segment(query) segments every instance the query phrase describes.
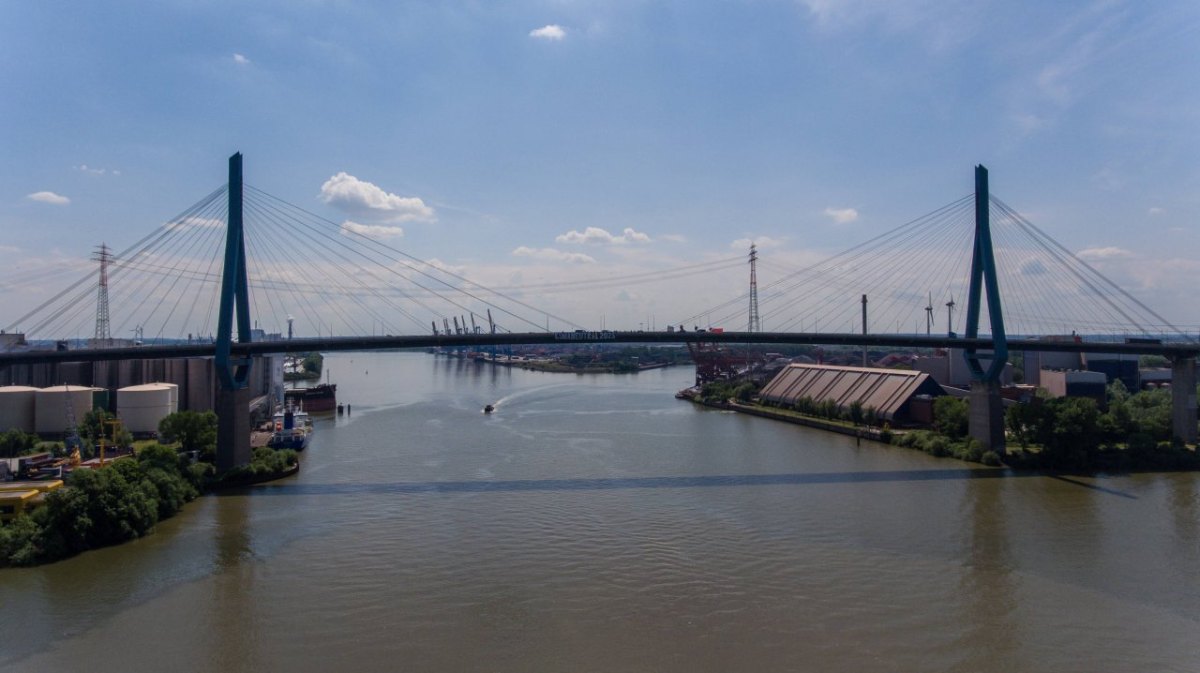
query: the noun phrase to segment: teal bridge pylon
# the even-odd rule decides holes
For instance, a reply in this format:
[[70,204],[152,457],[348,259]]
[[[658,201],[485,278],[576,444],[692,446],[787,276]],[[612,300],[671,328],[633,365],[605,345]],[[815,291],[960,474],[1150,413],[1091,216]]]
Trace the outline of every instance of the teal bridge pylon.
[[996,266],[990,229],[988,173],[986,167],[978,164],[975,168],[975,230],[968,296],[965,338],[978,339],[982,304],[982,293],[986,290],[988,315],[993,346],[989,364],[985,370],[978,348],[970,345],[964,349],[964,356],[973,378],[984,383],[996,383],[1007,361],[1008,352]]
[[252,360],[247,357],[233,357],[232,350],[234,321],[236,320],[237,340],[240,344],[250,342],[251,332],[245,246],[243,230],[243,207],[242,156],[240,152],[229,157],[228,207],[226,241],[219,306],[218,329],[215,352],[215,367],[222,390],[230,391],[247,388]]

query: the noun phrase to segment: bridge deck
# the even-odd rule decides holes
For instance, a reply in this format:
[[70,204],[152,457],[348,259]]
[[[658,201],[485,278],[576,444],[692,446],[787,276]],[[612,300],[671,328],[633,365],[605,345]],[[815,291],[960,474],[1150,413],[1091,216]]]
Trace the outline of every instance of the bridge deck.
[[[752,332],[702,332],[582,331],[578,332],[535,332],[527,333],[306,338],[233,344],[232,352],[239,356],[279,353],[325,352],[467,347],[480,349],[508,345],[560,345],[576,343],[677,344],[700,342],[770,345],[832,345],[904,348],[976,348],[982,351],[989,350],[993,342],[987,338],[972,339],[944,336],[832,333]],[[156,344],[130,347],[60,351],[36,350],[0,353],[0,367],[8,364],[123,360],[127,359],[214,356],[216,346],[212,343],[194,344]],[[1008,339],[1009,351],[1020,351],[1140,354],[1156,354],[1176,358],[1196,357],[1200,352],[1200,342],[1148,343],[1042,341],[1031,339]]]

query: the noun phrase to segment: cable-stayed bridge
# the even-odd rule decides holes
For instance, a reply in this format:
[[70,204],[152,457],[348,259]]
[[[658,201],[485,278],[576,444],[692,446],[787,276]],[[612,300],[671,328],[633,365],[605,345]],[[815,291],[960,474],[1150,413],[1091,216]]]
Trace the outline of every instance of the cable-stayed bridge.
[[[1009,349],[1165,354],[1174,360],[1179,391],[1192,391],[1176,405],[1181,420],[1191,410],[1190,441],[1195,441],[1195,360],[1200,344],[989,192],[986,169],[977,166],[975,192],[812,265],[796,268],[750,253],[776,279],[710,306],[713,297],[688,295],[695,305],[670,318],[671,331],[594,330],[577,323],[578,312],[543,307],[585,305],[598,294],[635,286],[666,292],[671,284],[693,287],[702,279],[725,278],[724,287],[739,287],[745,262],[741,256],[622,275],[523,285],[486,285],[444,264],[423,260],[378,237],[388,231],[328,220],[241,181],[241,155],[231,157],[229,182],[132,245],[115,252],[102,245],[97,269],[2,324],[31,338],[66,340],[91,332],[89,347],[65,351],[0,352],[0,364],[214,355],[227,404],[219,403],[218,416],[238,416],[251,355],[262,353],[577,342],[659,342],[798,343],[904,347],[962,347],[979,388],[972,432],[989,446],[1004,443],[996,383]],[[278,328],[277,336],[252,340],[252,323]],[[138,334],[139,346],[116,347],[112,334]],[[746,331],[715,333],[699,325],[749,325]],[[1074,339],[1047,342],[1009,335],[1075,335]],[[239,426],[221,433],[224,439],[246,435]]]

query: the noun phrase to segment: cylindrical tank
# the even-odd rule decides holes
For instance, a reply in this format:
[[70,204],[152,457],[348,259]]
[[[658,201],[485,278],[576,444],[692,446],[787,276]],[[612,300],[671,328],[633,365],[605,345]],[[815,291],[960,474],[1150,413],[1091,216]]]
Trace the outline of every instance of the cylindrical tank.
[[104,409],[106,411],[111,411],[110,397],[109,390],[102,388],[93,388],[92,404],[92,408]]
[[35,398],[38,388],[25,386],[2,386],[0,390],[0,432],[16,429],[26,432],[35,432]]
[[156,432],[160,421],[168,415],[178,410],[178,385],[166,383],[150,383],[142,385],[131,386],[117,390],[117,413],[126,428],[134,434],[146,434]]
[[38,390],[35,395],[35,431],[39,434],[53,435],[66,432],[69,426],[68,415],[73,413],[75,425],[82,423],[84,415],[92,410],[94,388],[81,386],[61,385]]

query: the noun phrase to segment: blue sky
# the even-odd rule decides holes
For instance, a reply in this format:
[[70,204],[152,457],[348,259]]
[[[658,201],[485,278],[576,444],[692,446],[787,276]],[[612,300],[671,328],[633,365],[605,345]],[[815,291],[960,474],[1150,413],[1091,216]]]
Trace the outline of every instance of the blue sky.
[[[1200,3],[868,0],[757,0],[718,2],[291,2],[8,2],[0,6],[0,232],[0,276],[83,261],[99,242],[126,246],[223,183],[226,156],[244,152],[247,182],[280,197],[484,281],[509,285],[622,274],[744,254],[746,240],[757,240],[765,255],[799,267],[970,193],[975,163],[989,166],[993,192],[1177,324],[1200,324],[1192,291],[1200,262]],[[682,288],[609,290],[581,303],[560,295],[546,299],[548,308],[595,324],[595,312],[619,326],[715,304],[743,290],[745,271]],[[39,292],[3,293],[0,314],[21,311]]]

